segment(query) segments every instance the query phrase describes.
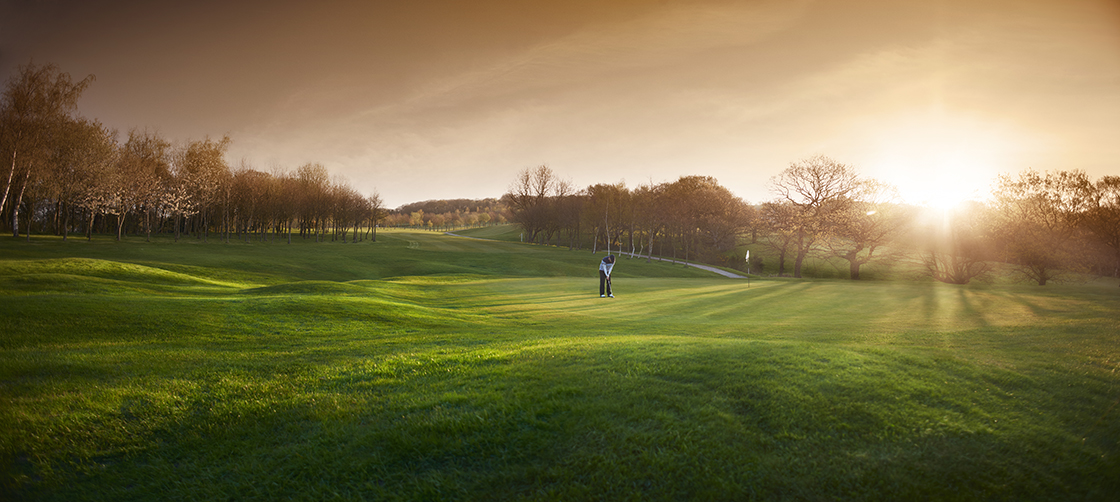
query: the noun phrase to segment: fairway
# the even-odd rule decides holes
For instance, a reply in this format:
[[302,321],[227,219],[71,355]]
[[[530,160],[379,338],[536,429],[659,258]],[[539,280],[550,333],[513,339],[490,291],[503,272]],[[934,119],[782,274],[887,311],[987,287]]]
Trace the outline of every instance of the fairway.
[[1120,486],[1120,288],[1110,285],[958,286],[929,282],[730,279],[685,266],[620,257],[614,273],[615,299],[598,298],[598,253],[410,231],[380,231],[377,243],[237,243],[60,239],[0,240],[0,499],[5,500],[436,500],[525,499],[582,500],[905,499],[1114,500]]

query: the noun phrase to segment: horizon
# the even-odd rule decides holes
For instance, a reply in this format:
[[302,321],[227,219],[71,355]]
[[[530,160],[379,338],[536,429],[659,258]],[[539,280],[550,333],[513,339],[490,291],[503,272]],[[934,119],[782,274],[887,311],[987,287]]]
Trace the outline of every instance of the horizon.
[[794,162],[819,154],[855,167],[863,176],[895,185],[909,203],[943,206],[984,193],[999,175],[1026,171],[1082,170],[1092,178],[1120,174],[1120,34],[1120,4],[1103,0],[1052,3],[847,1],[841,2],[567,2],[430,2],[408,3],[195,2],[188,5],[157,5],[121,0],[91,4],[69,1],[0,3],[0,78],[9,79],[20,65],[52,63],[79,80],[90,73],[98,78],[79,101],[79,113],[126,134],[129,129],[155,129],[173,142],[230,135],[228,161],[266,172],[319,162],[363,193],[379,193],[388,208],[429,200],[500,198],[519,170],[545,164],[580,188],[597,183],[662,183],[693,174],[711,176],[751,205],[771,200],[767,181]]

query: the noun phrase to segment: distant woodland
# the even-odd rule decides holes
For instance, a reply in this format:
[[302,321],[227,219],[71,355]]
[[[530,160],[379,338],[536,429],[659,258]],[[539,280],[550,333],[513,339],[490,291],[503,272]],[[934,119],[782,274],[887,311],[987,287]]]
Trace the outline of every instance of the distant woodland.
[[777,258],[777,269],[764,272],[801,277],[808,256],[846,263],[850,279],[861,279],[861,267],[869,263],[915,257],[933,279],[963,285],[1002,266],[1037,284],[1089,275],[1120,277],[1120,175],[1091,180],[1083,171],[1027,172],[999,178],[990,199],[940,211],[905,204],[890,185],[861,176],[852,166],[821,156],[796,161],[768,182],[773,200],[751,205],[708,176],[682,176],[679,180],[630,188],[620,183],[575,187],[545,165],[523,170],[500,199],[423,201],[388,210],[377,193],[364,195],[317,163],[265,172],[246,164],[231,166],[224,160],[230,137],[173,143],[154,131],[134,129],[123,135],[77,113],[77,101],[94,76],[76,81],[55,66],[27,64],[5,84],[0,109],[0,224],[16,238],[36,233],[62,236],[110,234],[118,238],[161,234],[205,240],[291,242],[294,236],[306,240],[352,242],[375,239],[378,226],[402,226],[440,230],[509,222],[521,226],[525,242],[628,253],[648,258],[671,257],[761,272],[761,261],[745,262],[743,252],[748,248]]
[[305,239],[354,242],[373,237],[379,222],[387,213],[378,194],[361,195],[342,178],[332,178],[326,168],[313,162],[291,171],[263,172],[245,164],[231,168],[224,158],[231,138],[192,140],[177,145],[154,131],[133,129],[122,137],[96,120],[78,115],[77,100],[93,80],[93,75],[77,82],[53,65],[28,64],[6,83],[0,105],[0,152],[5,164],[0,174],[0,218],[14,236],[36,232],[55,235],[113,233],[119,239],[131,233],[150,239],[153,234],[192,235],[198,239],[291,240],[293,234]]
[[744,261],[743,246],[777,257],[777,269],[766,272],[801,277],[806,258],[813,257],[847,264],[850,279],[861,279],[861,266],[878,261],[917,260],[931,278],[960,285],[988,275],[999,265],[1036,284],[1095,275],[1120,277],[1120,177],[1108,176],[1094,182],[1082,172],[1026,172],[1000,178],[989,202],[969,202],[950,209],[915,207],[900,200],[894,188],[877,180],[861,177],[854,167],[820,156],[795,162],[768,182],[775,199],[751,206],[707,176],[686,176],[671,182],[628,188],[621,184],[592,186],[577,190],[546,166],[523,170],[503,199],[511,206],[512,220],[522,226],[529,241],[576,247],[607,248],[645,257],[668,256],[761,272],[761,260]]

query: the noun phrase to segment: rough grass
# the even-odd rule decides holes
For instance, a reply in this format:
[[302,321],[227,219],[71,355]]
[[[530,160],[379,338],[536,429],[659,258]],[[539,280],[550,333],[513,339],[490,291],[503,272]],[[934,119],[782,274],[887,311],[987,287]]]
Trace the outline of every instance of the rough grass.
[[597,298],[596,255],[555,248],[453,238],[428,233],[384,232],[376,244],[235,244],[0,241],[0,500],[237,499],[1040,499],[1111,500],[1120,490],[1120,294],[1114,286],[952,286],[934,283],[765,280],[747,284],[679,266],[623,259],[616,268],[616,300]]

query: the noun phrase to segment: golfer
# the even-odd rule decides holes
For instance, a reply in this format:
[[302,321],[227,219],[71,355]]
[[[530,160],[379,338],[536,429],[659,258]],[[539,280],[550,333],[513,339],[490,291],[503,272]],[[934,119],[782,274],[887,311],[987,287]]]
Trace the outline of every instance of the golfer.
[[611,286],[610,275],[615,262],[615,256],[609,254],[602,259],[599,267],[600,287],[600,297],[607,297],[614,298]]

